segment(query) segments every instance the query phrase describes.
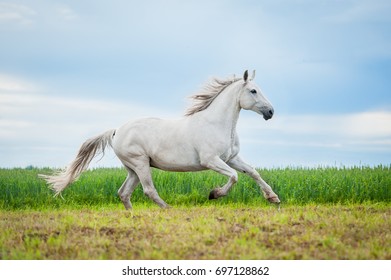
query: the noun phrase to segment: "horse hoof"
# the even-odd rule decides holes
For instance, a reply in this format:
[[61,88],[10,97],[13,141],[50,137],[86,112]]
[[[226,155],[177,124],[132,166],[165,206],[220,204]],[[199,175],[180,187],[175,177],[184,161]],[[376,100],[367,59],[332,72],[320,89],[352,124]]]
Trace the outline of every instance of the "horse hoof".
[[164,205],[160,207],[163,209],[170,209],[173,207],[167,204]]
[[217,191],[216,189],[215,189],[211,191],[209,195],[209,200],[217,199],[218,198]]
[[274,197],[270,197],[267,199],[269,202],[279,204],[280,202],[279,198],[276,196]]

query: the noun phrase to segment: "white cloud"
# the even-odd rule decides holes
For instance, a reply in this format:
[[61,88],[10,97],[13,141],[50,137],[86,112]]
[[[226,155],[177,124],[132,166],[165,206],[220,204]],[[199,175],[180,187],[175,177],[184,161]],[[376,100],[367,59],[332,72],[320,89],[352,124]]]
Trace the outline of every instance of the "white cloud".
[[9,92],[20,91],[18,92],[24,91],[22,92],[29,91],[33,91],[37,89],[37,88],[30,83],[28,82],[12,76],[3,74],[0,74],[0,92],[8,91]]
[[284,115],[281,120],[277,121],[278,128],[288,131],[292,133],[326,135],[348,138],[349,137],[363,137],[367,138],[386,137],[391,137],[391,125],[387,125],[391,123],[391,113],[384,111],[374,111],[370,112],[366,112],[346,114],[318,115],[302,115],[290,117]]
[[266,123],[262,118],[251,112],[243,114],[238,123],[238,131],[241,142],[241,155],[255,166],[268,167],[284,167],[288,165],[296,166],[343,165],[355,165],[366,164],[373,165],[390,163],[391,149],[391,111],[381,110],[358,113],[310,115],[277,115]]
[[[54,2],[46,1],[42,2],[22,1],[24,4],[17,4],[6,2],[0,3],[0,27],[3,26],[9,30],[15,31],[13,28],[21,30],[25,29],[32,30],[38,34],[53,29],[58,30],[64,28],[64,22],[70,22],[80,18],[78,13],[73,8],[68,5],[55,3]],[[77,31],[72,34],[75,35]]]
[[36,14],[37,14],[36,11],[26,5],[10,3],[0,3],[0,24],[7,23],[14,23],[21,26],[30,26],[34,23]]
[[240,121],[239,128],[240,126],[239,134],[242,133],[244,142],[250,143],[267,144],[271,144],[275,146],[282,146],[323,147],[343,149],[355,149],[359,150],[376,148],[391,152],[391,111],[371,111],[358,113],[330,115],[309,115],[277,116],[269,122],[262,122],[256,117],[251,117],[247,116]]
[[[18,135],[19,139],[35,139],[44,143],[48,143],[53,139],[53,144],[57,141],[63,143],[67,141],[67,138],[72,138],[68,133],[77,135],[90,136],[91,133],[99,133],[107,129],[121,125],[129,118],[144,116],[155,110],[141,106],[113,102],[102,100],[94,100],[69,98],[36,94],[28,94],[21,93],[17,94],[0,94],[0,138],[4,139],[4,132],[13,128],[14,134]],[[35,129],[37,133],[33,133]]]
[[67,6],[60,6],[56,9],[58,13],[64,20],[68,20],[68,21],[76,19],[79,17],[77,13],[74,10]]
[[371,112],[365,112],[346,116],[342,128],[345,133],[351,137],[370,138],[387,138],[391,139],[391,112],[383,111],[373,111]]

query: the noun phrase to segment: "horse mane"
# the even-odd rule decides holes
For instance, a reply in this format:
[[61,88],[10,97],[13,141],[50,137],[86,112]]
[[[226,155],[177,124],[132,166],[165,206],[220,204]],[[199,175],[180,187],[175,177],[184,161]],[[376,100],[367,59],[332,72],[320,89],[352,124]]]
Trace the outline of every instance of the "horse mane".
[[232,78],[221,79],[219,78],[213,78],[208,82],[204,85],[201,91],[190,97],[193,101],[193,104],[186,110],[185,116],[190,116],[195,114],[208,108],[210,105],[219,95],[222,92],[230,85],[237,81],[241,80],[241,78],[235,78],[235,76]]

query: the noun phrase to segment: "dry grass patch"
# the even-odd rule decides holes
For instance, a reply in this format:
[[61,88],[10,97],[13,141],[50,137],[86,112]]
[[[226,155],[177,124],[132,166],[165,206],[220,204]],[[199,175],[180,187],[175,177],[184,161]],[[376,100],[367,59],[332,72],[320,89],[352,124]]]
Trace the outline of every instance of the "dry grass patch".
[[0,259],[391,259],[391,230],[390,207],[386,205],[367,205],[365,206],[317,206],[287,207],[278,212],[273,206],[260,208],[240,206],[177,207],[167,210],[152,208],[135,209],[132,213],[117,209],[87,210],[25,211],[0,211]]

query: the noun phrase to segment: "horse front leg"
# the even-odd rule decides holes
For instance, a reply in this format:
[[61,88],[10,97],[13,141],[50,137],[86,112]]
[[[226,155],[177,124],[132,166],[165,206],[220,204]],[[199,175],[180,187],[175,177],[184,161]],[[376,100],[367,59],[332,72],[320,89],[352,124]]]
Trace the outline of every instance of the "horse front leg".
[[210,159],[201,162],[201,164],[207,168],[215,171],[219,173],[228,177],[229,177],[229,179],[227,183],[222,187],[216,188],[211,191],[209,197],[209,199],[216,199],[223,196],[226,196],[233,185],[238,181],[238,177],[237,172],[230,167],[222,160],[218,157],[217,156]]
[[238,171],[246,174],[254,179],[260,187],[262,192],[263,192],[264,197],[270,202],[275,203],[280,203],[280,201],[278,197],[274,192],[270,186],[263,180],[259,174],[253,167],[246,163],[238,156],[237,156],[233,158],[228,162],[228,165]]

